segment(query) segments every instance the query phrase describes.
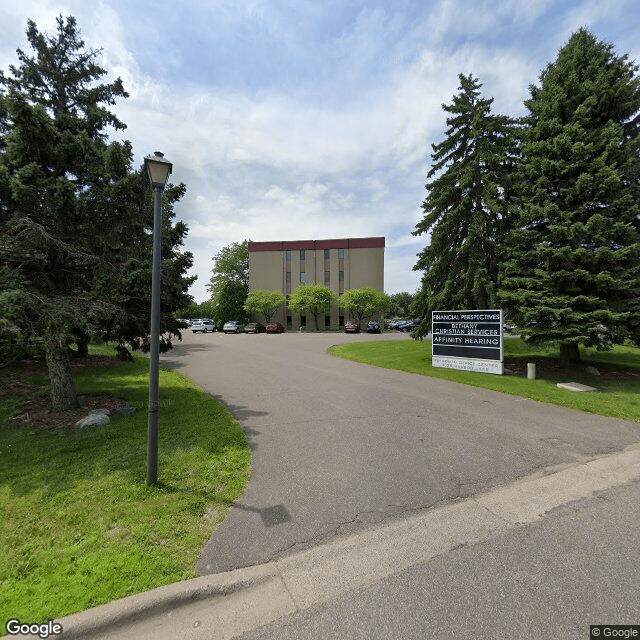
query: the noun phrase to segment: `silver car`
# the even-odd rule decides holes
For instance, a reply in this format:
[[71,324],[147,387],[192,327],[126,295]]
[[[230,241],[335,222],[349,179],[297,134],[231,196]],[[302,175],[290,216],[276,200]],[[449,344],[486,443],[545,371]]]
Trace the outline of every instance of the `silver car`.
[[223,327],[223,331],[225,334],[232,333],[244,333],[244,325],[238,321],[232,320],[225,323]]
[[215,331],[215,327],[211,319],[200,319],[194,321],[191,326],[191,329],[193,333],[201,332],[206,333]]

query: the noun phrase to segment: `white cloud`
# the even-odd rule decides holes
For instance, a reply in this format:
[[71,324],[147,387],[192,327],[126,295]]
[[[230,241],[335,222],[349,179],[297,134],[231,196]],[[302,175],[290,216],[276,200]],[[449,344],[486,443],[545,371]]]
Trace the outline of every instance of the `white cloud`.
[[589,28],[601,22],[609,22],[621,17],[626,17],[629,12],[629,0],[589,0],[579,4],[567,12],[562,23],[566,41],[571,35],[571,34],[581,27],[585,27]]
[[191,227],[186,248],[194,253],[199,281],[192,290],[197,299],[205,299],[212,256],[224,246],[243,239],[264,240],[384,235],[386,239],[387,290],[414,290],[420,275],[412,270],[416,253],[427,239],[410,235],[420,217],[432,143],[443,139],[446,115],[441,108],[457,91],[459,73],[473,73],[483,84],[483,95],[495,98],[494,111],[519,116],[530,85],[576,27],[607,24],[613,41],[619,32],[638,50],[632,25],[637,24],[638,8],[630,1],[570,1],[559,6],[551,0],[444,0],[425,4],[415,0],[394,4],[381,0],[355,3],[342,0],[213,0],[204,4],[198,0],[159,1],[154,11],[148,4],[117,0],[23,0],[20,5],[0,8],[3,36],[0,46],[0,69],[16,62],[15,48],[25,46],[26,17],[32,17],[42,31],[54,31],[56,15],[75,15],[88,48],[104,48],[101,63],[113,78],[120,75],[131,97],[113,108],[128,127],[120,136],[132,141],[137,164],[149,153],[160,149],[174,165],[173,180],[187,183],[187,196],[176,206],[176,215]]

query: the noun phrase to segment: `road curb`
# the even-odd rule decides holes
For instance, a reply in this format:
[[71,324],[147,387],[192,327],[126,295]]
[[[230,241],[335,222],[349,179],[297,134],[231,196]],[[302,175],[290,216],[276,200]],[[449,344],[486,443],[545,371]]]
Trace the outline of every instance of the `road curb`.
[[558,507],[640,479],[640,444],[634,444],[618,452],[558,467],[551,467],[481,494],[348,536],[334,538],[321,545],[263,564],[205,576],[169,585],[56,620],[63,629],[62,640],[93,640],[133,638],[155,638],[161,628],[166,637],[221,639],[231,638],[295,612],[304,610],[357,588],[361,588],[462,546],[473,545],[541,519]]
[[224,573],[204,576],[160,587],[144,593],[134,595],[57,620],[62,625],[63,633],[60,637],[64,640],[76,640],[100,635],[127,625],[138,623],[170,610],[200,601],[228,596],[242,590],[257,586],[280,576],[274,562],[257,566],[244,568]]

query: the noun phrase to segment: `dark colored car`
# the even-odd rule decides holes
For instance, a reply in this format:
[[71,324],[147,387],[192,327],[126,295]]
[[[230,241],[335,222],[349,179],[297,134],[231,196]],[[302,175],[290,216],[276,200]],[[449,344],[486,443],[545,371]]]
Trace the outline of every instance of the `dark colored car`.
[[253,322],[245,325],[245,333],[262,333],[266,331],[266,326],[259,322]]
[[403,332],[409,332],[414,328],[420,324],[421,320],[419,319],[414,319],[397,326],[396,329]]
[[345,322],[344,328],[344,332],[347,333],[358,333],[360,332],[360,328],[359,324],[355,321],[354,320],[350,320],[350,321]]
[[370,321],[367,326],[366,331],[368,333],[381,333],[381,327],[379,323],[375,321]]
[[273,323],[269,323],[266,327],[266,333],[284,333],[284,326],[279,322],[271,322]]

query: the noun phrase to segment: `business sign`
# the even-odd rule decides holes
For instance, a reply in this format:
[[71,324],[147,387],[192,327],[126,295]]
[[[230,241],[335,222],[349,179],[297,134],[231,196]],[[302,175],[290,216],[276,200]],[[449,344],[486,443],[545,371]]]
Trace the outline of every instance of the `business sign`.
[[502,310],[470,310],[466,311],[432,311],[432,366],[498,374],[503,374],[503,361]]

